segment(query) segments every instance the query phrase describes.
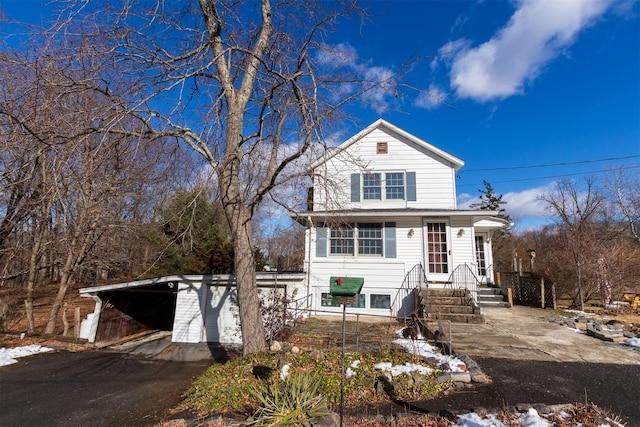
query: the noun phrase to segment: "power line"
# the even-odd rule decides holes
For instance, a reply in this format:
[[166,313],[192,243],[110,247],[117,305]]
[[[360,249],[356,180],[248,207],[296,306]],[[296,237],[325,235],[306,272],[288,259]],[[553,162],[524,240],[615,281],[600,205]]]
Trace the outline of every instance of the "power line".
[[631,156],[608,158],[589,160],[585,160],[572,162],[556,163],[552,164],[530,165],[519,166],[503,167],[488,168],[476,169],[470,169],[461,171],[460,173],[471,172],[489,171],[506,170],[527,169],[548,167],[563,166],[580,164],[601,162],[617,160],[623,160],[640,157],[640,155],[629,155]]
[[[518,182],[525,181],[531,181],[535,180],[557,178],[571,176],[582,175],[586,175],[606,172],[610,172],[606,170],[600,170],[596,171],[583,172],[566,174],[544,176],[540,177],[528,178],[515,179],[511,180],[495,181],[491,181],[491,184],[504,183]],[[615,170],[623,170],[640,168],[640,165],[637,166],[619,167]],[[462,187],[479,186],[479,184],[462,184],[457,187]]]

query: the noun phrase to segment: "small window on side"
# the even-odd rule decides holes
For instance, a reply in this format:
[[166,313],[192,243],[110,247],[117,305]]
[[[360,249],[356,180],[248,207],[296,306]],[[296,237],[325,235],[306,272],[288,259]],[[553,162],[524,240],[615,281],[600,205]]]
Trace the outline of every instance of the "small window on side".
[[388,146],[387,142],[378,142],[377,145],[377,154],[387,154],[388,152]]

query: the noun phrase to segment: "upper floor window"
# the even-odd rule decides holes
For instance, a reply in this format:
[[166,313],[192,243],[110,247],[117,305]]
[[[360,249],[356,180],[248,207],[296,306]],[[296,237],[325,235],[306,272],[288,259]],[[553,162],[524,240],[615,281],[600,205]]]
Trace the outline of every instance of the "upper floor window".
[[386,173],[385,176],[386,199],[404,200],[405,196],[404,185],[404,173],[400,172],[399,173]]
[[416,201],[416,172],[372,172],[363,174],[355,173],[351,175],[351,202],[357,202],[364,200],[397,200]]
[[364,200],[381,200],[382,188],[381,173],[370,173],[363,175],[363,196]]

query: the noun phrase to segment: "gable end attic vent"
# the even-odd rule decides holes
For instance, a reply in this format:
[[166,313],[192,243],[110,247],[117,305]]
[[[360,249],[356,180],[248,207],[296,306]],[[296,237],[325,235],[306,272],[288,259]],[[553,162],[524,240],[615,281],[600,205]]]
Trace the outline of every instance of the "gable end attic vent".
[[388,147],[387,142],[378,142],[377,145],[377,154],[387,154],[388,152]]

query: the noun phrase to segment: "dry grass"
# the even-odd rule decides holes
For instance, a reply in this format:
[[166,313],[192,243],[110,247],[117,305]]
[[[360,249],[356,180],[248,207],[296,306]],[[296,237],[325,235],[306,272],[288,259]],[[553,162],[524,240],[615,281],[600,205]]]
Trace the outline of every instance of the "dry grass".
[[[35,344],[56,348],[64,348],[70,351],[79,351],[87,348],[87,345],[73,339],[75,335],[74,314],[75,307],[80,307],[80,320],[85,319],[88,314],[93,312],[95,307],[95,301],[89,298],[81,298],[78,291],[83,286],[77,285],[70,288],[65,299],[67,306],[67,319],[69,323],[68,337],[62,337],[64,326],[62,318],[62,309],[57,320],[56,330],[54,336],[43,336],[38,334],[43,332],[47,322],[50,308],[58,289],[58,284],[50,284],[37,287],[34,291],[34,317],[36,334],[31,336],[26,334],[27,328],[26,308],[24,304],[27,294],[26,289],[16,288],[0,287],[0,297],[9,306],[5,321],[5,333],[0,336],[0,347],[14,347]],[[24,338],[19,338],[21,333],[25,333]]]

